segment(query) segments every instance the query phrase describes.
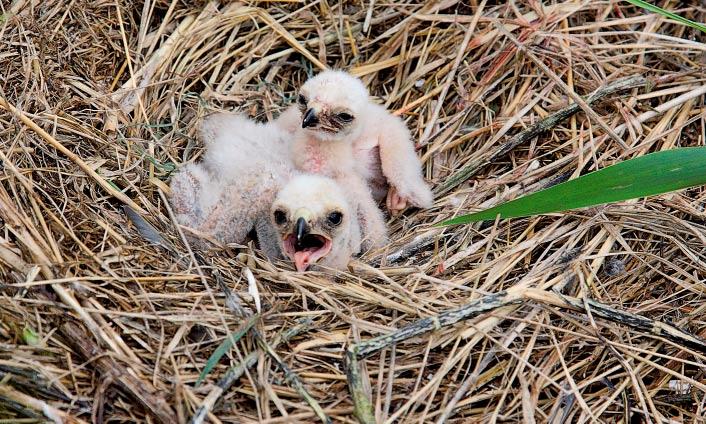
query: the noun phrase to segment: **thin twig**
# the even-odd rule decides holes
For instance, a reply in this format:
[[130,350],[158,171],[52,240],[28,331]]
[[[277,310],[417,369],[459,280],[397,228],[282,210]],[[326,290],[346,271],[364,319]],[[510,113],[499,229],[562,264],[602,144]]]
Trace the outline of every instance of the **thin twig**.
[[309,394],[301,380],[294,371],[289,368],[269,344],[266,343],[262,337],[256,337],[256,340],[261,349],[263,349],[285,374],[285,380],[291,387],[295,389],[300,396],[303,397],[313,410],[317,416],[323,423],[330,424],[331,420],[326,414],[316,400]]
[[88,333],[80,326],[71,319],[61,326],[61,331],[66,337],[68,342],[87,360],[92,359],[95,365],[106,378],[111,378],[121,387],[149,409],[160,422],[167,424],[176,422],[176,416],[170,405],[165,401],[160,391],[147,381],[136,376],[130,369],[114,359],[93,343]]
[[477,8],[474,14],[474,18],[467,28],[463,40],[459,46],[458,51],[451,70],[447,75],[441,92],[436,102],[436,106],[433,111],[431,119],[426,123],[424,132],[420,135],[419,144],[425,144],[431,133],[442,109],[446,96],[467,49],[469,49],[469,42],[480,17],[481,17],[487,0],[482,0],[480,4]]
[[[529,141],[540,134],[549,130],[580,111],[581,107],[576,103],[572,104],[558,111],[514,136],[481,159],[473,160],[451,176],[435,190],[435,196],[441,196],[451,191],[478,173],[482,168],[506,155],[516,147]],[[633,76],[618,80],[604,87],[598,89],[585,98],[585,104],[590,105],[608,96],[633,88],[644,86],[651,82],[647,78],[640,76]]]
[[45,131],[35,123],[21,111],[16,108],[0,95],[0,106],[19,118],[24,124],[38,134],[48,143],[67,157],[77,165],[106,191],[112,196],[129,206],[139,213],[146,213],[145,210],[138,205],[126,195],[115,188],[106,181],[103,177],[98,174],[84,161],[79,156],[72,152],[52,136]]
[[[245,358],[243,362],[229,369],[216,385],[203,400],[188,423],[193,424],[201,424],[207,415],[232,386],[245,372],[246,368],[252,368],[257,362],[261,351],[257,350],[249,353]],[[280,344],[286,343],[291,339],[309,330],[313,322],[310,318],[300,320],[295,326],[279,333],[271,343],[272,349],[277,349]]]
[[[272,358],[285,375],[285,381],[298,392],[301,397],[306,401],[320,420],[325,423],[331,423],[330,419],[323,410],[317,401],[309,394],[301,380],[294,371],[293,371],[284,363],[271,345],[267,343],[263,335],[253,326],[250,331],[259,347]],[[232,293],[229,287],[223,283],[219,273],[217,273],[213,276],[218,280],[220,285],[226,296],[228,306],[237,316],[242,318],[246,313],[241,304]],[[293,329],[284,334],[288,337],[292,337],[295,334],[303,330]],[[248,367],[247,356],[244,362],[246,366],[241,368],[243,373]],[[205,414],[206,410],[202,415],[201,420]]]
[[549,77],[558,85],[562,88],[567,95],[590,117],[615,141],[625,150],[629,148],[619,135],[614,132],[610,127],[597,113],[560,78],[548,67],[529,49],[508,31],[504,27],[502,24],[498,24],[497,27],[501,33],[510,39],[517,47],[519,51],[524,52],[531,61],[536,65]]
[[363,342],[349,345],[346,354],[346,371],[348,378],[349,391],[353,400],[355,413],[361,423],[374,423],[374,415],[372,403],[363,389],[362,377],[359,370],[359,361],[387,347],[416,336],[452,325],[460,321],[469,319],[504,306],[534,301],[585,312],[585,304],[590,305],[592,314],[607,320],[628,326],[637,332],[667,339],[683,346],[693,348],[706,353],[706,341],[677,327],[628,312],[617,310],[594,300],[586,299],[586,303],[581,299],[537,289],[514,287],[505,291],[481,297],[461,307],[446,311],[434,316],[419,320],[389,334],[379,336]]
[[0,384],[0,397],[40,412],[47,418],[56,424],[61,424],[65,423],[70,424],[85,424],[85,421],[81,420],[53,407],[46,402],[13,389],[11,386],[4,384]]

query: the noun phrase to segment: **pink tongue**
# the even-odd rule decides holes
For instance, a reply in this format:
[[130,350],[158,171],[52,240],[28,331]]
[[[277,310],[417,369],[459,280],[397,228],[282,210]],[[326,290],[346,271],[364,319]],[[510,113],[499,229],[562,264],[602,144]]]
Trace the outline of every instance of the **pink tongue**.
[[306,251],[299,251],[294,253],[294,260],[296,268],[298,272],[305,272],[309,265],[309,260],[312,252]]

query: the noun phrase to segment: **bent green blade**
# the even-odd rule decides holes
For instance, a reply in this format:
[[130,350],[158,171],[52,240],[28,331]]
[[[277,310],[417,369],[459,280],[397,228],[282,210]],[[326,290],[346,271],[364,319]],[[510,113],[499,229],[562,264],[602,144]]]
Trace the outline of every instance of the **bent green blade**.
[[651,4],[643,0],[626,0],[630,3],[654,13],[656,13],[673,20],[691,27],[699,30],[706,33],[706,26],[700,23],[695,22],[669,11],[657,6]]
[[203,369],[199,375],[194,387],[199,386],[224,355],[230,350],[234,343],[241,339],[259,319],[260,314],[254,314],[235,331],[225,338],[222,342],[211,355]]
[[439,225],[453,225],[494,219],[523,217],[564,211],[659,194],[695,186],[706,184],[706,147],[692,147],[675,149],[653,153],[619,163],[543,190],[479,212],[458,217],[444,222]]

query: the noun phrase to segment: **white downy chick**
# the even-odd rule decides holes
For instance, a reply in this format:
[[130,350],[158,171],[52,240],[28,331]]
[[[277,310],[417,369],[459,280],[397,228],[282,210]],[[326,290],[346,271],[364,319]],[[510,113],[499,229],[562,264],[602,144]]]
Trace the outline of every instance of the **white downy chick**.
[[383,107],[372,102],[364,85],[359,79],[343,71],[330,70],[324,71],[307,81],[300,89],[297,103],[286,110],[276,121],[285,130],[294,134],[292,157],[296,168],[300,170],[334,176],[351,170],[363,178],[377,202],[385,198],[387,207],[393,215],[410,205],[425,208],[433,206],[433,198],[430,188],[423,178],[419,159],[416,155],[410,133],[402,119],[391,114]]
[[269,224],[274,228],[280,251],[295,264],[296,269],[301,272],[314,267],[340,269],[345,268],[353,255],[359,253],[361,248],[361,237],[358,219],[355,208],[347,198],[341,186],[332,179],[317,175],[306,174],[294,177],[277,195],[270,210]]
[[[359,208],[355,202],[348,199],[339,185],[331,179],[312,175],[299,175],[294,170],[289,156],[288,135],[273,124],[259,124],[240,115],[221,113],[207,117],[200,128],[199,133],[207,149],[200,163],[187,165],[171,179],[171,201],[179,223],[188,227],[198,234],[226,243],[242,243],[252,229],[256,230],[260,247],[268,258],[273,259],[286,257],[292,260],[298,270],[303,271],[316,262],[323,267],[343,269],[353,255],[359,253],[361,246],[359,219],[356,212]],[[274,204],[278,205],[277,211],[286,211],[287,216],[303,218],[306,225],[298,224],[299,239],[291,245],[286,234],[279,234],[284,227],[276,223]],[[336,223],[335,211],[340,214],[340,222]],[[322,240],[327,242],[319,245],[316,240]]]
[[269,214],[269,209],[276,194],[293,176],[295,172],[289,156],[288,135],[275,125],[258,123],[236,114],[221,113],[208,116],[199,128],[199,134],[205,145],[206,150],[201,163],[186,165],[171,180],[172,202],[179,223],[189,227],[202,235],[209,236],[223,243],[241,243],[255,226],[256,222]]

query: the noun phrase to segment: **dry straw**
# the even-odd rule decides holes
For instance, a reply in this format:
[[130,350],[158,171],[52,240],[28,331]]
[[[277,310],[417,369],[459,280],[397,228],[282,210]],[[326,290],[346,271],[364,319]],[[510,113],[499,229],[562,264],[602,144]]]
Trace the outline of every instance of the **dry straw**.
[[[17,0],[0,4],[0,254],[0,418],[8,422],[267,422],[540,422],[702,422],[706,413],[704,295],[706,226],[701,189],[566,214],[447,228],[434,227],[436,223],[647,152],[703,144],[706,134],[703,88],[706,81],[706,46],[703,33],[620,2],[492,2],[312,1],[230,2]],[[297,274],[285,263],[270,264],[251,245],[192,251],[165,201],[170,171],[202,154],[194,129],[210,110],[235,109],[261,120],[271,119],[294,99],[296,87],[324,65],[347,69],[362,78],[379,101],[405,120],[418,141],[426,175],[437,191],[436,207],[391,219],[392,244],[352,262],[348,273]],[[194,384],[214,351],[255,312],[251,292],[260,297],[263,313],[250,332],[222,357],[200,385]],[[704,9],[690,5],[675,11],[693,21],[706,22]],[[250,287],[244,268],[251,269],[257,289]]]

